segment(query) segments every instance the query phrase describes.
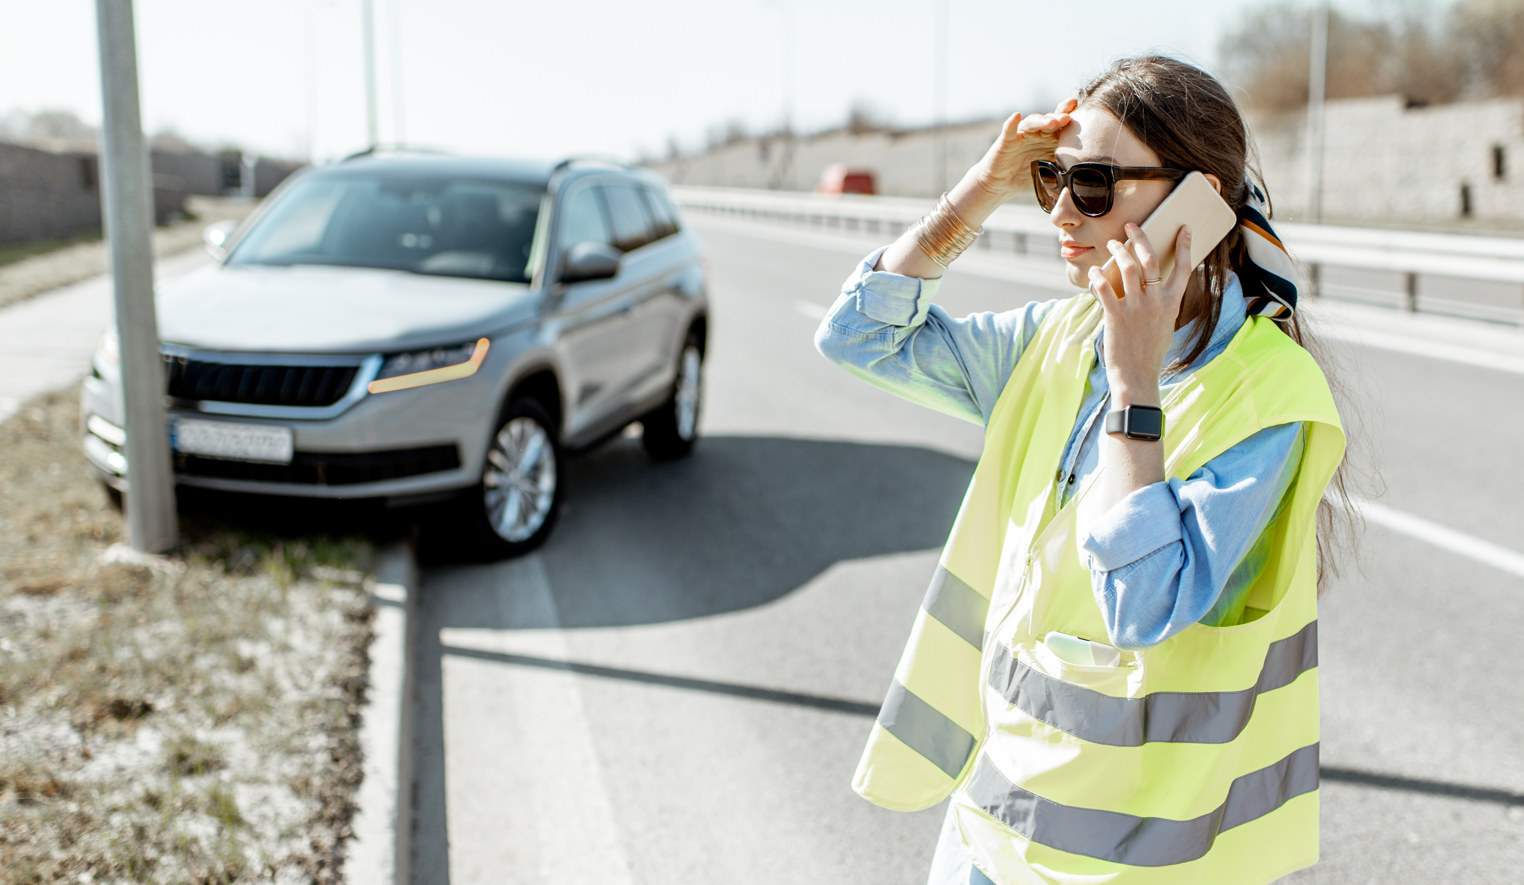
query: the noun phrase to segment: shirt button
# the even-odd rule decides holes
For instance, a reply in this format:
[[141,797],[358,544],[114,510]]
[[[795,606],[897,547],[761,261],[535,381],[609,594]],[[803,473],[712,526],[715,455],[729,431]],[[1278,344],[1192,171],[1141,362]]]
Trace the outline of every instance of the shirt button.
[[1064,478],[1064,472],[1061,467],[1057,472],[1055,479],[1056,482],[1062,482]]
[[1073,485],[1076,478],[1074,474],[1070,474],[1067,480],[1067,484]]

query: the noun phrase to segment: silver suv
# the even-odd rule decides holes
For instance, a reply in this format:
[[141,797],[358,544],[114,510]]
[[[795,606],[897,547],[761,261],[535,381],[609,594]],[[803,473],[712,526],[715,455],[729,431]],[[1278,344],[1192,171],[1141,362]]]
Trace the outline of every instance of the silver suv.
[[[562,494],[564,452],[593,446],[638,420],[647,453],[660,460],[688,455],[697,440],[707,328],[705,264],[699,244],[686,232],[661,180],[637,169],[571,160],[554,166],[428,155],[369,155],[295,176],[236,232],[209,229],[208,242],[220,262],[159,287],[157,302],[177,483],[226,491],[331,498],[382,498],[395,506],[451,499],[468,533],[490,555],[512,555],[538,546],[552,529]],[[119,491],[126,489],[122,398],[114,324],[102,336],[82,398],[85,451],[105,483]]]

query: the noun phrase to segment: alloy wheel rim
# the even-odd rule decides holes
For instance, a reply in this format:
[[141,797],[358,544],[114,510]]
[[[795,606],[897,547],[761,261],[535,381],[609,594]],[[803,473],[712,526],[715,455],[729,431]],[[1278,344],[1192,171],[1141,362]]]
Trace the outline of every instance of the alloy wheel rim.
[[675,397],[677,428],[678,434],[684,441],[695,438],[700,408],[702,381],[701,373],[702,361],[697,346],[690,345],[684,348]]
[[553,505],[558,478],[555,452],[548,433],[537,421],[528,417],[517,417],[505,424],[494,438],[487,455],[487,467],[483,476],[484,500],[489,521],[497,534],[509,542],[521,542],[530,538],[544,525]]

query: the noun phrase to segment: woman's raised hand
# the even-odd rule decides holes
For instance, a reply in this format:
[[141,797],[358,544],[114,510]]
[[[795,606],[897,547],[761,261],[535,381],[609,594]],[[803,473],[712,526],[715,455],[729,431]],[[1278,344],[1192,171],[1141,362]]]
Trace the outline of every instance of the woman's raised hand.
[[[976,231],[998,207],[1022,188],[1030,186],[1032,161],[1053,156],[1059,131],[1069,124],[1071,111],[1078,105],[1074,98],[1060,103],[1054,113],[1025,117],[1017,113],[1007,120],[1000,136],[983,158],[966,173],[946,196],[959,222]],[[944,268],[929,257],[918,244],[914,228],[904,234],[883,253],[875,269],[925,279],[939,278]]]
[[1077,106],[1077,99],[1072,98],[1062,101],[1052,113],[1023,116],[1017,112],[1007,119],[999,137],[975,167],[980,185],[992,195],[1002,201],[1031,186],[1031,165],[1033,161],[1052,157],[1057,144],[1058,132],[1070,123],[1070,114]]

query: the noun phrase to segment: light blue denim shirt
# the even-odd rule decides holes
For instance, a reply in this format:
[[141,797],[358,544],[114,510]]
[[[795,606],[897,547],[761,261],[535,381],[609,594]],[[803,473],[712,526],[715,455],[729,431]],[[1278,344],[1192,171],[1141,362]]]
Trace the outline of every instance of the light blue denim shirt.
[[[1304,440],[1300,423],[1269,427],[1247,438],[1184,479],[1172,479],[1137,490],[1093,522],[1078,540],[1091,565],[1093,590],[1114,646],[1135,651],[1161,643],[1194,623],[1220,626],[1239,622],[1250,585],[1262,570],[1269,552],[1265,533],[1299,467]],[[957,320],[932,302],[941,283],[874,270],[882,249],[867,256],[843,285],[842,293],[816,333],[816,347],[829,359],[867,382],[910,400],[966,420],[985,425],[1020,356],[1059,301],[1033,302],[1013,311],[976,313]],[[1110,403],[1102,331],[1096,333],[1096,353],[1077,418],[1060,461],[1065,503],[1098,469],[1102,417]],[[1192,366],[1160,376],[1163,394],[1223,352],[1246,318],[1246,306],[1237,277],[1231,275],[1208,347]],[[1184,357],[1193,335],[1194,323],[1175,332],[1166,367]]]

